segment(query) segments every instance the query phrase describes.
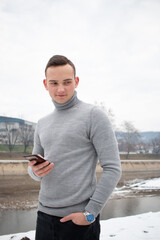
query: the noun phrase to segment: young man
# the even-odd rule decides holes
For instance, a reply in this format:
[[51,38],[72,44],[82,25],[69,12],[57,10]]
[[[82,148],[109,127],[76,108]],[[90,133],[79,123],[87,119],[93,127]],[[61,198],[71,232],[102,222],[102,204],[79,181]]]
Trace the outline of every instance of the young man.
[[[98,240],[100,232],[99,214],[112,192],[118,181],[121,173],[119,156],[117,144],[111,125],[105,113],[97,107],[84,103],[78,99],[75,89],[78,85],[79,79],[76,75],[75,65],[65,57],[60,55],[55,55],[49,61],[45,70],[46,78],[43,82],[52,99],[55,109],[52,113],[41,119],[36,126],[33,154],[39,154],[49,161],[36,165],[36,161],[30,162],[28,169],[30,176],[34,179],[41,182],[41,187],[39,197],[37,224],[36,233],[36,240]],[[102,176],[97,184],[95,172],[98,159],[103,170]]]

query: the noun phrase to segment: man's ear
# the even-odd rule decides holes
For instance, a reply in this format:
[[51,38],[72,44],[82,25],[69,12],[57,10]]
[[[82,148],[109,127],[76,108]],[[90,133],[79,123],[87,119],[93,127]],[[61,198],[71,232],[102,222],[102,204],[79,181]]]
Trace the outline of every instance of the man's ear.
[[48,90],[47,79],[44,79],[43,82],[45,89]]
[[79,77],[76,77],[75,80],[75,87],[76,89],[79,83]]

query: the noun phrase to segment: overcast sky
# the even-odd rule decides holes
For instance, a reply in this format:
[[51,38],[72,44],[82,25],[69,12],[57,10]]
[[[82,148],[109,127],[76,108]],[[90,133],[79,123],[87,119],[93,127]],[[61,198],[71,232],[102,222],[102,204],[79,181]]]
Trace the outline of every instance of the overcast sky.
[[44,88],[42,83],[44,76],[44,69],[50,57],[56,54],[60,54],[65,55],[75,63],[80,81],[77,91],[79,99],[94,104],[96,101],[104,103],[107,109],[112,109],[115,116],[117,127],[124,121],[131,121],[138,130],[143,131],[160,131],[160,113],[159,109],[160,101],[160,0],[26,0],[0,0],[0,102],[0,115],[19,117],[31,121],[37,122],[38,119],[49,113],[53,110],[53,104],[47,92]]

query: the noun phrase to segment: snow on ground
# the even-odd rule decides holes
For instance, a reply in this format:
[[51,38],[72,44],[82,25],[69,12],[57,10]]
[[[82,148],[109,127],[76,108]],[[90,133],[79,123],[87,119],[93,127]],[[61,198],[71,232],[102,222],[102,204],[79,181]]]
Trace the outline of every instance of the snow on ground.
[[[151,212],[147,213],[133,216],[118,218],[114,218],[107,220],[102,220],[101,223],[101,235],[100,240],[109,240],[107,239],[122,240],[126,239],[133,240],[159,240],[160,238],[160,212]],[[28,231],[30,232],[14,234],[0,236],[0,240],[21,240],[26,238],[24,237],[26,237],[31,240],[35,240],[35,231]]]
[[112,195],[114,196],[115,195],[123,197],[124,196],[134,191],[134,190],[139,191],[156,191],[160,190],[160,178],[154,178],[152,179],[145,180],[141,179],[135,179],[130,181],[126,181],[122,187],[116,187]]
[[151,212],[149,213],[148,213],[132,216],[120,218],[114,218],[107,220],[101,221],[101,240],[113,239],[118,240],[125,240],[123,239],[136,240],[149,239],[156,240],[160,239],[160,212],[153,213]]
[[146,189],[144,190],[159,190],[160,188],[160,178],[153,178],[155,179],[143,180],[139,181],[138,183],[134,183],[129,186],[133,189],[142,190]]

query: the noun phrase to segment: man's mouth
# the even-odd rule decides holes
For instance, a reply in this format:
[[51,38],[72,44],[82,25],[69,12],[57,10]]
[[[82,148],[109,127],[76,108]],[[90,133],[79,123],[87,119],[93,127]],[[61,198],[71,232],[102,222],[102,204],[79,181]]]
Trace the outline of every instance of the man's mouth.
[[65,97],[67,95],[59,94],[61,95],[56,95],[59,97]]

